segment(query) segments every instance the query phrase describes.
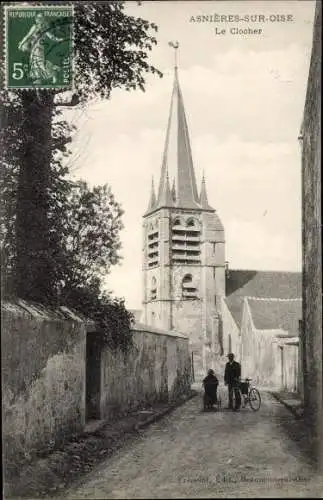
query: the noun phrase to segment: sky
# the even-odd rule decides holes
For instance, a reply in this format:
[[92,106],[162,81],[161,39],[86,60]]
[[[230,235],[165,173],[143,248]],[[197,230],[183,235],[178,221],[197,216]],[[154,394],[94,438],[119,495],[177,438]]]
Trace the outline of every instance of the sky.
[[[90,185],[109,184],[117,200],[125,211],[121,236],[123,257],[121,263],[113,267],[106,279],[106,288],[119,297],[124,297],[128,308],[141,309],[142,296],[142,217],[148,205],[152,175],[158,185],[173,82],[174,51],[168,45],[168,41],[178,41],[179,78],[185,105],[198,188],[204,170],[210,204],[216,209],[225,229],[226,257],[231,269],[247,269],[301,271],[301,163],[298,139],[302,118],[310,59],[315,1],[292,1],[159,1],[127,2],[126,12],[153,22],[158,25],[157,46],[150,53],[150,62],[163,73],[163,78],[147,76],[146,91],[127,92],[118,89],[112,92],[110,100],[93,102],[84,109],[69,111],[67,116],[77,127],[72,146],[72,155],[69,160],[73,178],[86,180]],[[265,16],[266,22],[229,22],[228,16],[257,15]],[[230,28],[262,30],[260,34],[230,34]],[[213,16],[214,22],[197,22],[200,14]],[[291,16],[290,21],[283,21],[282,15]]]

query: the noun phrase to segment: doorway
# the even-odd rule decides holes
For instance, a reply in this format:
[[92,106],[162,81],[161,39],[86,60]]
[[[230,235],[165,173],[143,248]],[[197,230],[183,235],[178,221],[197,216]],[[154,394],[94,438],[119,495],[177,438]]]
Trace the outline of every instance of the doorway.
[[101,347],[99,341],[99,334],[92,332],[94,333],[87,333],[86,344],[86,421],[93,419],[100,419],[100,407],[101,385]]

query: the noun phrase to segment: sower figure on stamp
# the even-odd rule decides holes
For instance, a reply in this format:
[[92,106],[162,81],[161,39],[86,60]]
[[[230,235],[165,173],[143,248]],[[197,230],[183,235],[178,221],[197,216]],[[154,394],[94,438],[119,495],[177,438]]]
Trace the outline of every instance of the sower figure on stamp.
[[58,38],[50,31],[50,27],[46,21],[42,13],[38,13],[35,18],[35,23],[26,35],[20,42],[18,46],[19,49],[25,52],[30,52],[30,57],[29,61],[30,69],[30,77],[34,82],[36,84],[40,84],[45,81],[52,80],[54,84],[56,81],[56,74],[60,69],[59,67],[51,63],[46,57],[44,44],[46,37],[57,43],[63,41],[63,38]]
[[[229,361],[226,363],[224,377],[224,381],[228,388],[229,404],[229,408],[236,411],[240,409],[241,403],[241,396],[240,392],[239,387],[241,372],[241,366],[238,362],[234,361],[234,354],[228,354]],[[234,392],[235,403],[235,407],[233,407],[233,394]]]

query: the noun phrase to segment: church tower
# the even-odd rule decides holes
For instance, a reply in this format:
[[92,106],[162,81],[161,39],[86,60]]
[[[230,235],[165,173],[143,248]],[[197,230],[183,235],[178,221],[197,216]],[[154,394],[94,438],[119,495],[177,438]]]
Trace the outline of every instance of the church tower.
[[218,359],[221,354],[220,309],[221,297],[225,295],[225,252],[224,229],[215,209],[209,204],[204,174],[199,196],[197,188],[187,122],[176,62],[175,64],[174,82],[159,184],[157,194],[152,181],[149,205],[143,217],[143,293],[144,322],[149,325],[186,334],[190,339],[190,344],[194,354],[195,375],[199,376]]

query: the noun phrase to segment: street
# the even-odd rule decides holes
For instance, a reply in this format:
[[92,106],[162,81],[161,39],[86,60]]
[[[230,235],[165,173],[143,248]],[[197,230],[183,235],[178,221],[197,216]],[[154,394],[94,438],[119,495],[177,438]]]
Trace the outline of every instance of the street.
[[[299,424],[286,408],[267,393],[262,393],[262,405],[259,412],[254,412],[248,407],[236,413],[226,409],[227,403],[226,394],[222,388],[222,410],[218,412],[202,412],[202,393],[145,430],[116,454],[96,468],[65,494],[64,498],[74,499],[141,498],[186,498],[217,497],[227,498],[248,497],[312,497],[321,498],[322,485],[313,476],[312,469],[300,442]],[[296,440],[292,436],[298,436]]]

